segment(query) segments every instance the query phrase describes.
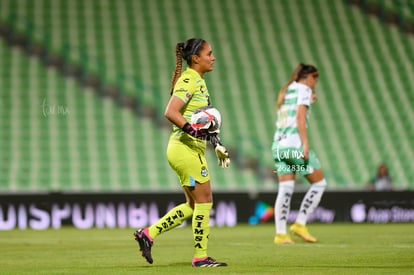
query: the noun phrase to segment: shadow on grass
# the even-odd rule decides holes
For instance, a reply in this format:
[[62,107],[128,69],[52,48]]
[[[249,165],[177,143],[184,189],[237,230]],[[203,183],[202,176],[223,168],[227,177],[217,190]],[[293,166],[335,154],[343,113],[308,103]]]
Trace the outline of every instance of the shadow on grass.
[[160,264],[155,264],[157,263],[151,264],[146,264],[148,265],[142,264],[138,264],[135,266],[128,266],[128,268],[137,268],[142,269],[155,268],[159,269],[158,268],[179,267],[192,267],[191,264],[191,262],[187,261],[185,262],[166,263]]

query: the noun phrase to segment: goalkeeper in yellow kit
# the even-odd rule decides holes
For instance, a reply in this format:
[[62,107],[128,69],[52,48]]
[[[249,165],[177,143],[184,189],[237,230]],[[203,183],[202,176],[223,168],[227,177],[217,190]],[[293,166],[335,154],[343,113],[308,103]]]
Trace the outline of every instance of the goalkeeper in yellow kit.
[[[224,168],[231,163],[226,149],[221,143],[217,133],[212,133],[207,129],[196,129],[189,123],[191,116],[198,108],[210,105],[209,93],[203,77],[204,73],[212,71],[215,59],[210,45],[204,39],[193,38],[176,45],[176,67],[172,81],[171,96],[165,110],[165,117],[174,124],[167,148],[167,156],[170,166],[176,171],[186,198],[186,202],[179,205],[172,209],[159,220],[148,228],[140,229],[134,232],[134,236],[140,247],[143,256],[149,263],[153,263],[151,249],[154,239],[160,234],[176,227],[192,216],[192,226],[194,241],[194,256],[192,260],[192,267],[214,267],[227,266],[226,263],[216,261],[207,254],[208,237],[210,229],[209,222],[210,212],[213,204],[208,165],[205,156],[206,144],[209,140],[215,149],[219,165]],[[182,58],[187,62],[188,68],[182,73]]]

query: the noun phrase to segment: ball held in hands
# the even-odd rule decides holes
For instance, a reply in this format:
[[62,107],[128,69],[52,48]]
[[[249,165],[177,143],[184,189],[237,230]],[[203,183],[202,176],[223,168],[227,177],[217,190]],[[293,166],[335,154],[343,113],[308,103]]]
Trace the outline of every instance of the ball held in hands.
[[209,131],[207,132],[214,133],[218,133],[220,132],[221,122],[221,115],[219,111],[215,108],[210,106],[206,106],[198,109],[192,114],[190,123],[194,128],[199,129],[205,129]]

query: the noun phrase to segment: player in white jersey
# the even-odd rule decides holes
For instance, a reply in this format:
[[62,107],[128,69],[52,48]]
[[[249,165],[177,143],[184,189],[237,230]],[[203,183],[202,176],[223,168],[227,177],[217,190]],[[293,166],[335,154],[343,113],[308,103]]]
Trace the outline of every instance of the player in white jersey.
[[291,198],[293,193],[296,174],[303,175],[308,180],[311,185],[304,197],[302,201],[298,215],[295,222],[290,228],[291,232],[308,242],[316,242],[316,238],[311,235],[308,231],[306,225],[308,217],[316,208],[320,201],[326,186],[326,181],[323,175],[320,164],[316,155],[309,147],[307,131],[309,120],[311,105],[316,99],[314,89],[317,83],[318,77],[318,70],[312,65],[299,64],[293,73],[289,81],[281,90],[278,97],[277,106],[277,111],[276,130],[272,147],[272,152],[278,177],[278,192],[275,203],[275,214],[276,234],[274,239],[274,243],[279,244],[290,244],[294,242],[289,235],[286,230]]

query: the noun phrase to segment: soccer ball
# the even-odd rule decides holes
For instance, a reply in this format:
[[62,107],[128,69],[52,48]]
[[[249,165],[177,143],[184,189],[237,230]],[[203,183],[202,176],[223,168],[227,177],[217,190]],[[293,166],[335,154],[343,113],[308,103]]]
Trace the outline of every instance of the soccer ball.
[[220,112],[215,108],[210,106],[206,106],[198,109],[192,114],[190,123],[194,128],[199,129],[207,129],[211,133],[219,133],[222,121]]

